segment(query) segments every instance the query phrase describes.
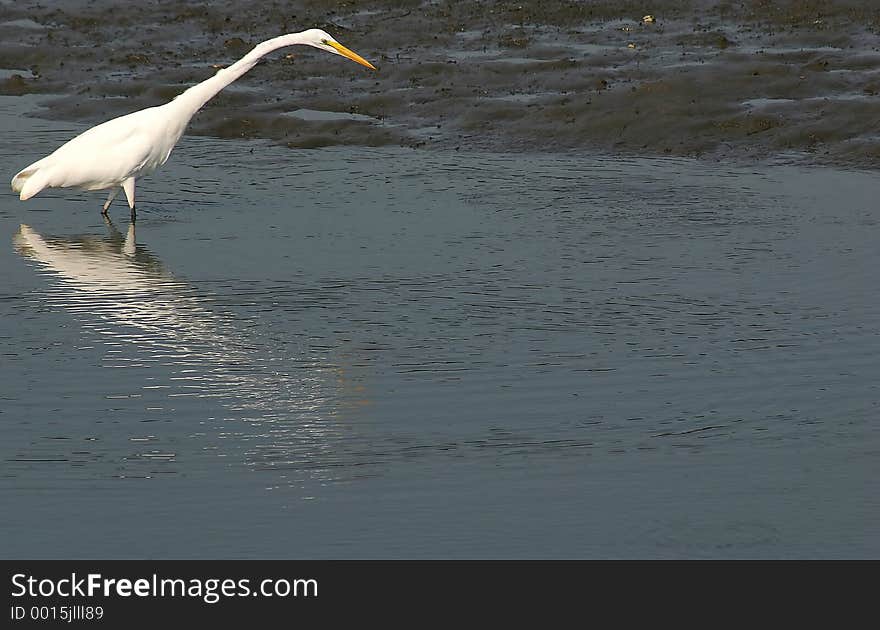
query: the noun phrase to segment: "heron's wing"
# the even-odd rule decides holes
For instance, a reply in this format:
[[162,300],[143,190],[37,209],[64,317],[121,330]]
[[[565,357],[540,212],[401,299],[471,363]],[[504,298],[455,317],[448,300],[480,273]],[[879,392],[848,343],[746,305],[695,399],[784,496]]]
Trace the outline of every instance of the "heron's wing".
[[90,189],[100,189],[121,184],[125,179],[140,172],[150,160],[158,131],[150,116],[145,115],[149,110],[141,111],[114,119],[90,129],[69,141],[40,163],[34,164],[48,170],[49,186],[64,187],[75,186]]

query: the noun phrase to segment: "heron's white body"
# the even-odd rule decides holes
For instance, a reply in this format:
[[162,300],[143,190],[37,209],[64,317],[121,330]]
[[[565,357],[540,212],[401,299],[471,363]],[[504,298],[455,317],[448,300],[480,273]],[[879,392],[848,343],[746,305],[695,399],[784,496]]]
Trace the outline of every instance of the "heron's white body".
[[105,212],[120,189],[124,190],[130,207],[135,208],[135,182],[138,177],[152,173],[165,163],[195,113],[218,92],[254,67],[261,57],[279,48],[299,44],[309,45],[336,54],[340,54],[372,68],[370,64],[338,43],[326,32],[316,29],[284,35],[262,42],[236,63],[219,71],[212,77],[190,88],[166,104],[137,111],[108,121],[89,129],[66,143],[48,156],[28,166],[13,177],[11,186],[23,202],[46,188],[62,188],[75,187],[87,190],[110,190],[104,208]]
[[75,137],[48,156],[23,169],[12,181],[13,190],[20,193],[20,200],[26,200],[48,187],[66,188],[76,187],[88,190],[118,189],[131,180],[130,206],[133,205],[134,179],[149,174],[165,163],[187,126],[166,111],[172,103],[138,111],[106,122],[92,128]]

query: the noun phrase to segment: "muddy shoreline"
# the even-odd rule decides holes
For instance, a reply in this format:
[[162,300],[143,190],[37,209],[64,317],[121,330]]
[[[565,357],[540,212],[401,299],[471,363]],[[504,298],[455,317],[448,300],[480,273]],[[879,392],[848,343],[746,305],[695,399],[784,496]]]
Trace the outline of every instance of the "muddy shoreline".
[[50,3],[0,1],[0,94],[46,93],[46,107],[34,115],[92,124],[141,108],[162,103],[246,53],[252,45],[279,34],[319,25],[379,66],[377,74],[316,51],[293,49],[276,53],[208,104],[192,123],[189,133],[227,138],[263,138],[292,147],[399,145],[506,151],[584,150],[630,154],[687,156],[740,161],[775,159],[875,168],[880,156],[877,109],[880,90],[880,7],[868,1],[820,2],[611,2],[425,2],[409,1],[240,3],[229,0],[202,6],[175,0],[132,4],[107,1],[65,0]]

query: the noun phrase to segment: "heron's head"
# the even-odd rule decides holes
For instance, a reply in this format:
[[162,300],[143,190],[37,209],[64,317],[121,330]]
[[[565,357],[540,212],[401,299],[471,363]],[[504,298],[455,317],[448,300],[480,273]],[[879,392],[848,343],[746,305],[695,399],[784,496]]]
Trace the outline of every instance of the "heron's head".
[[376,69],[372,64],[357,54],[347,48],[334,39],[330,34],[320,29],[311,29],[302,33],[303,39],[303,43],[325,51],[343,56],[371,69]]

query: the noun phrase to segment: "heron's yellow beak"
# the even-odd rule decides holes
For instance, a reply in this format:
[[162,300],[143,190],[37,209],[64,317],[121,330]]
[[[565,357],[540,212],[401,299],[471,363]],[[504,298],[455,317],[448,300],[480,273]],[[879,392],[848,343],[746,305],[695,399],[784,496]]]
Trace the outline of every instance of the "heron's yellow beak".
[[335,41],[327,41],[326,44],[332,47],[342,55],[362,65],[374,70],[377,70],[372,64],[357,54]]

